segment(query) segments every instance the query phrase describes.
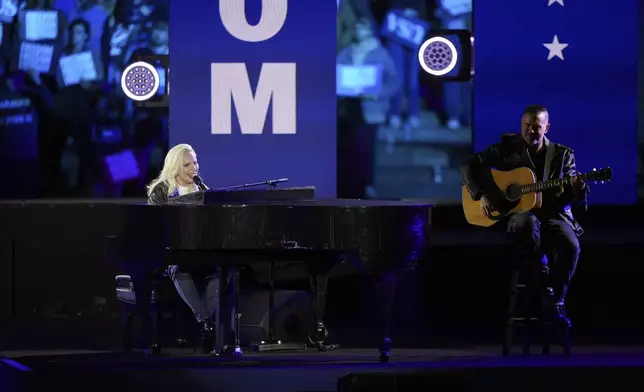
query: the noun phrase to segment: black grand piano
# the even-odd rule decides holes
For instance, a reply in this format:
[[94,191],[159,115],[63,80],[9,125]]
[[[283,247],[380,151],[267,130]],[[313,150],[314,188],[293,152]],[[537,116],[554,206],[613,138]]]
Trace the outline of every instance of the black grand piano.
[[398,201],[346,200],[340,199],[316,200],[313,187],[254,189],[242,187],[212,191],[202,191],[170,200],[167,205],[121,204],[123,214],[121,235],[112,243],[119,249],[110,253],[116,254],[122,269],[126,269],[132,277],[137,293],[137,306],[143,321],[142,345],[156,348],[149,318],[150,296],[154,282],[155,272],[169,265],[212,263],[231,268],[250,263],[267,263],[293,261],[305,263],[309,276],[314,317],[310,339],[320,351],[327,349],[324,341],[328,335],[324,322],[326,290],[329,272],[337,263],[346,262],[354,263],[360,270],[373,275],[379,290],[380,325],[383,337],[379,347],[381,362],[388,362],[392,343],[389,338],[395,286],[400,274],[422,260],[429,246],[429,230],[431,219],[431,204]]

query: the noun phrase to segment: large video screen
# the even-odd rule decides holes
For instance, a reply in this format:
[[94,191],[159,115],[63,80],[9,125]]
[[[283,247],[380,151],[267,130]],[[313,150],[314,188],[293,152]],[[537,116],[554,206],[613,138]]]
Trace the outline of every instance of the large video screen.
[[[311,9],[291,7],[283,31],[269,41],[281,50],[258,51],[256,42],[222,51],[200,50],[206,30],[178,32],[175,41],[195,42],[183,47],[194,51],[180,77],[207,95],[212,87],[188,67],[215,62],[246,62],[249,85],[258,86],[261,62],[296,61],[298,98],[297,135],[281,134],[289,126],[273,128],[274,103],[260,105],[266,112],[263,135],[241,130],[237,102],[230,108],[232,135],[213,135],[209,107],[195,114],[194,99],[183,99],[175,109],[186,120],[169,131],[168,110],[146,110],[133,106],[118,86],[123,69],[138,54],[168,55],[170,46],[168,0],[49,0],[41,2],[10,0],[0,2],[0,164],[21,167],[18,176],[31,178],[29,187],[11,187],[0,191],[0,197],[63,196],[97,197],[142,196],[145,185],[159,172],[169,141],[195,143],[205,161],[203,167],[213,185],[229,185],[288,175],[293,185],[317,185],[325,196],[335,195],[334,163],[337,155],[337,196],[392,199],[421,198],[450,203],[460,202],[459,163],[468,155],[498,141],[503,133],[519,132],[521,110],[532,103],[548,107],[552,126],[548,138],[574,149],[580,172],[611,165],[615,174],[612,184],[592,186],[589,204],[628,204],[644,200],[644,122],[636,120],[644,108],[644,46],[637,43],[644,35],[644,7],[636,11],[638,0],[623,0],[610,7],[598,0],[481,1],[463,0],[338,0],[336,9],[321,7],[315,22],[306,21]],[[419,38],[439,29],[468,30],[474,34],[475,74],[471,82],[448,81],[427,75],[418,62]],[[247,1],[245,12],[249,26],[259,21],[261,0]],[[204,3],[190,12],[218,15],[216,7]],[[337,12],[335,38],[329,27],[332,12]],[[222,23],[203,22],[218,33],[223,31]],[[107,164],[120,156],[136,157],[115,165]],[[304,49],[303,33],[316,37]],[[252,160],[235,150],[253,151]],[[211,69],[198,69],[208,81]],[[328,38],[337,39],[335,54]],[[331,114],[333,92],[337,112]]]
[[382,198],[386,199],[423,198],[446,202],[458,202],[460,198],[460,184],[459,163],[472,152],[472,83],[468,81],[447,81],[427,75],[421,68],[418,53],[425,38],[432,30],[443,29],[472,31],[472,0],[405,1],[402,8],[396,2],[349,0],[340,0],[337,25],[338,33],[337,74],[338,106],[338,196],[349,198]]
[[170,144],[188,143],[194,147],[199,158],[203,180],[212,188],[225,187],[288,178],[287,186],[316,186],[316,198],[330,198],[336,195],[335,80],[335,23],[337,9],[331,1],[281,1],[197,0],[183,2],[177,0],[170,3],[171,14],[170,59],[172,92],[170,98]]
[[[550,113],[551,126],[547,138],[574,149],[579,172],[585,172],[610,166],[615,176],[610,184],[593,184],[589,204],[632,204],[638,200],[638,167],[643,166],[639,152],[643,139],[638,128],[637,86],[638,40],[637,0],[627,0],[612,8],[597,0],[574,2],[568,0],[471,2],[464,0],[447,0],[406,2],[407,9],[395,7],[396,3],[348,0],[338,3],[338,193],[343,197],[400,198],[426,198],[443,202],[459,202],[461,181],[457,165],[468,155],[499,141],[503,134],[519,132],[522,112],[527,105],[544,105]],[[417,62],[418,46],[405,45],[404,36],[412,37],[425,26],[431,32],[443,29],[468,29],[474,36],[475,75],[471,83],[446,81],[438,77],[428,77]],[[356,92],[355,85],[366,81],[374,83],[360,93]],[[393,37],[385,30],[392,26],[398,36]],[[526,17],[536,22],[527,29]]]
[[541,104],[549,109],[551,128],[547,135],[552,141],[574,148],[578,169],[583,172],[606,166],[613,167],[614,178],[611,184],[592,186],[588,204],[631,204],[637,201],[638,135],[637,79],[638,67],[638,0],[623,0],[609,4],[600,0],[574,1],[570,0],[526,1],[497,0],[477,3],[474,14],[476,66],[474,112],[475,121],[474,146],[477,151],[498,140],[501,133],[518,132],[522,110],[528,104]]
[[119,86],[123,70],[139,54],[169,55],[169,17],[167,0],[2,0],[0,4],[0,165],[12,168],[6,181],[17,185],[0,189],[0,198],[51,197],[141,197],[145,195],[145,186],[160,170],[168,143],[168,109],[153,111],[135,108]]

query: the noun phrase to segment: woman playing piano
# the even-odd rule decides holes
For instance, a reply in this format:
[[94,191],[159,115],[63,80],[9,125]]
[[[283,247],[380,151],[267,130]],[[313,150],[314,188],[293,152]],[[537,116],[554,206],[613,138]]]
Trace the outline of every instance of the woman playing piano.
[[[187,144],[179,144],[170,149],[165,157],[163,169],[157,178],[150,183],[147,191],[149,204],[162,204],[167,202],[170,197],[184,195],[208,188],[199,181],[195,182],[195,178],[198,174],[199,166],[196,154],[193,148]],[[215,336],[212,316],[216,310],[216,296],[219,290],[219,279],[215,276],[206,277],[206,287],[202,298],[199,293],[192,274],[178,266],[169,266],[168,273],[179,295],[191,309],[200,326],[204,351],[214,354],[214,342]]]

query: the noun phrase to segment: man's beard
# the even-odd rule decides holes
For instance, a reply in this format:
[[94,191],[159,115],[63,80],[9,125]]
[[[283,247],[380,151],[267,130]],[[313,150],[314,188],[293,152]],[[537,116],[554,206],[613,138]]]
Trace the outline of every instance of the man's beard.
[[524,139],[527,144],[534,145],[538,145],[541,139],[539,136],[540,135],[533,135],[529,134],[524,136]]

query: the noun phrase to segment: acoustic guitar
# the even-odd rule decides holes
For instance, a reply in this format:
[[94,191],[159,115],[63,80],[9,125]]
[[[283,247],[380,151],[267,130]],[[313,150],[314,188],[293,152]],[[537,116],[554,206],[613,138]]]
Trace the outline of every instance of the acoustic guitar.
[[[473,225],[485,227],[490,227],[508,215],[516,213],[525,212],[541,207],[542,203],[541,192],[565,185],[571,184],[573,177],[569,177],[537,182],[534,172],[526,166],[508,171],[502,171],[491,169],[492,176],[495,183],[505,196],[505,204],[498,208],[502,211],[493,211],[490,217],[486,216],[482,210],[479,201],[473,200],[466,186],[462,186],[462,204],[466,220]],[[604,183],[609,182],[613,179],[612,169],[608,167],[575,176],[588,183]]]

